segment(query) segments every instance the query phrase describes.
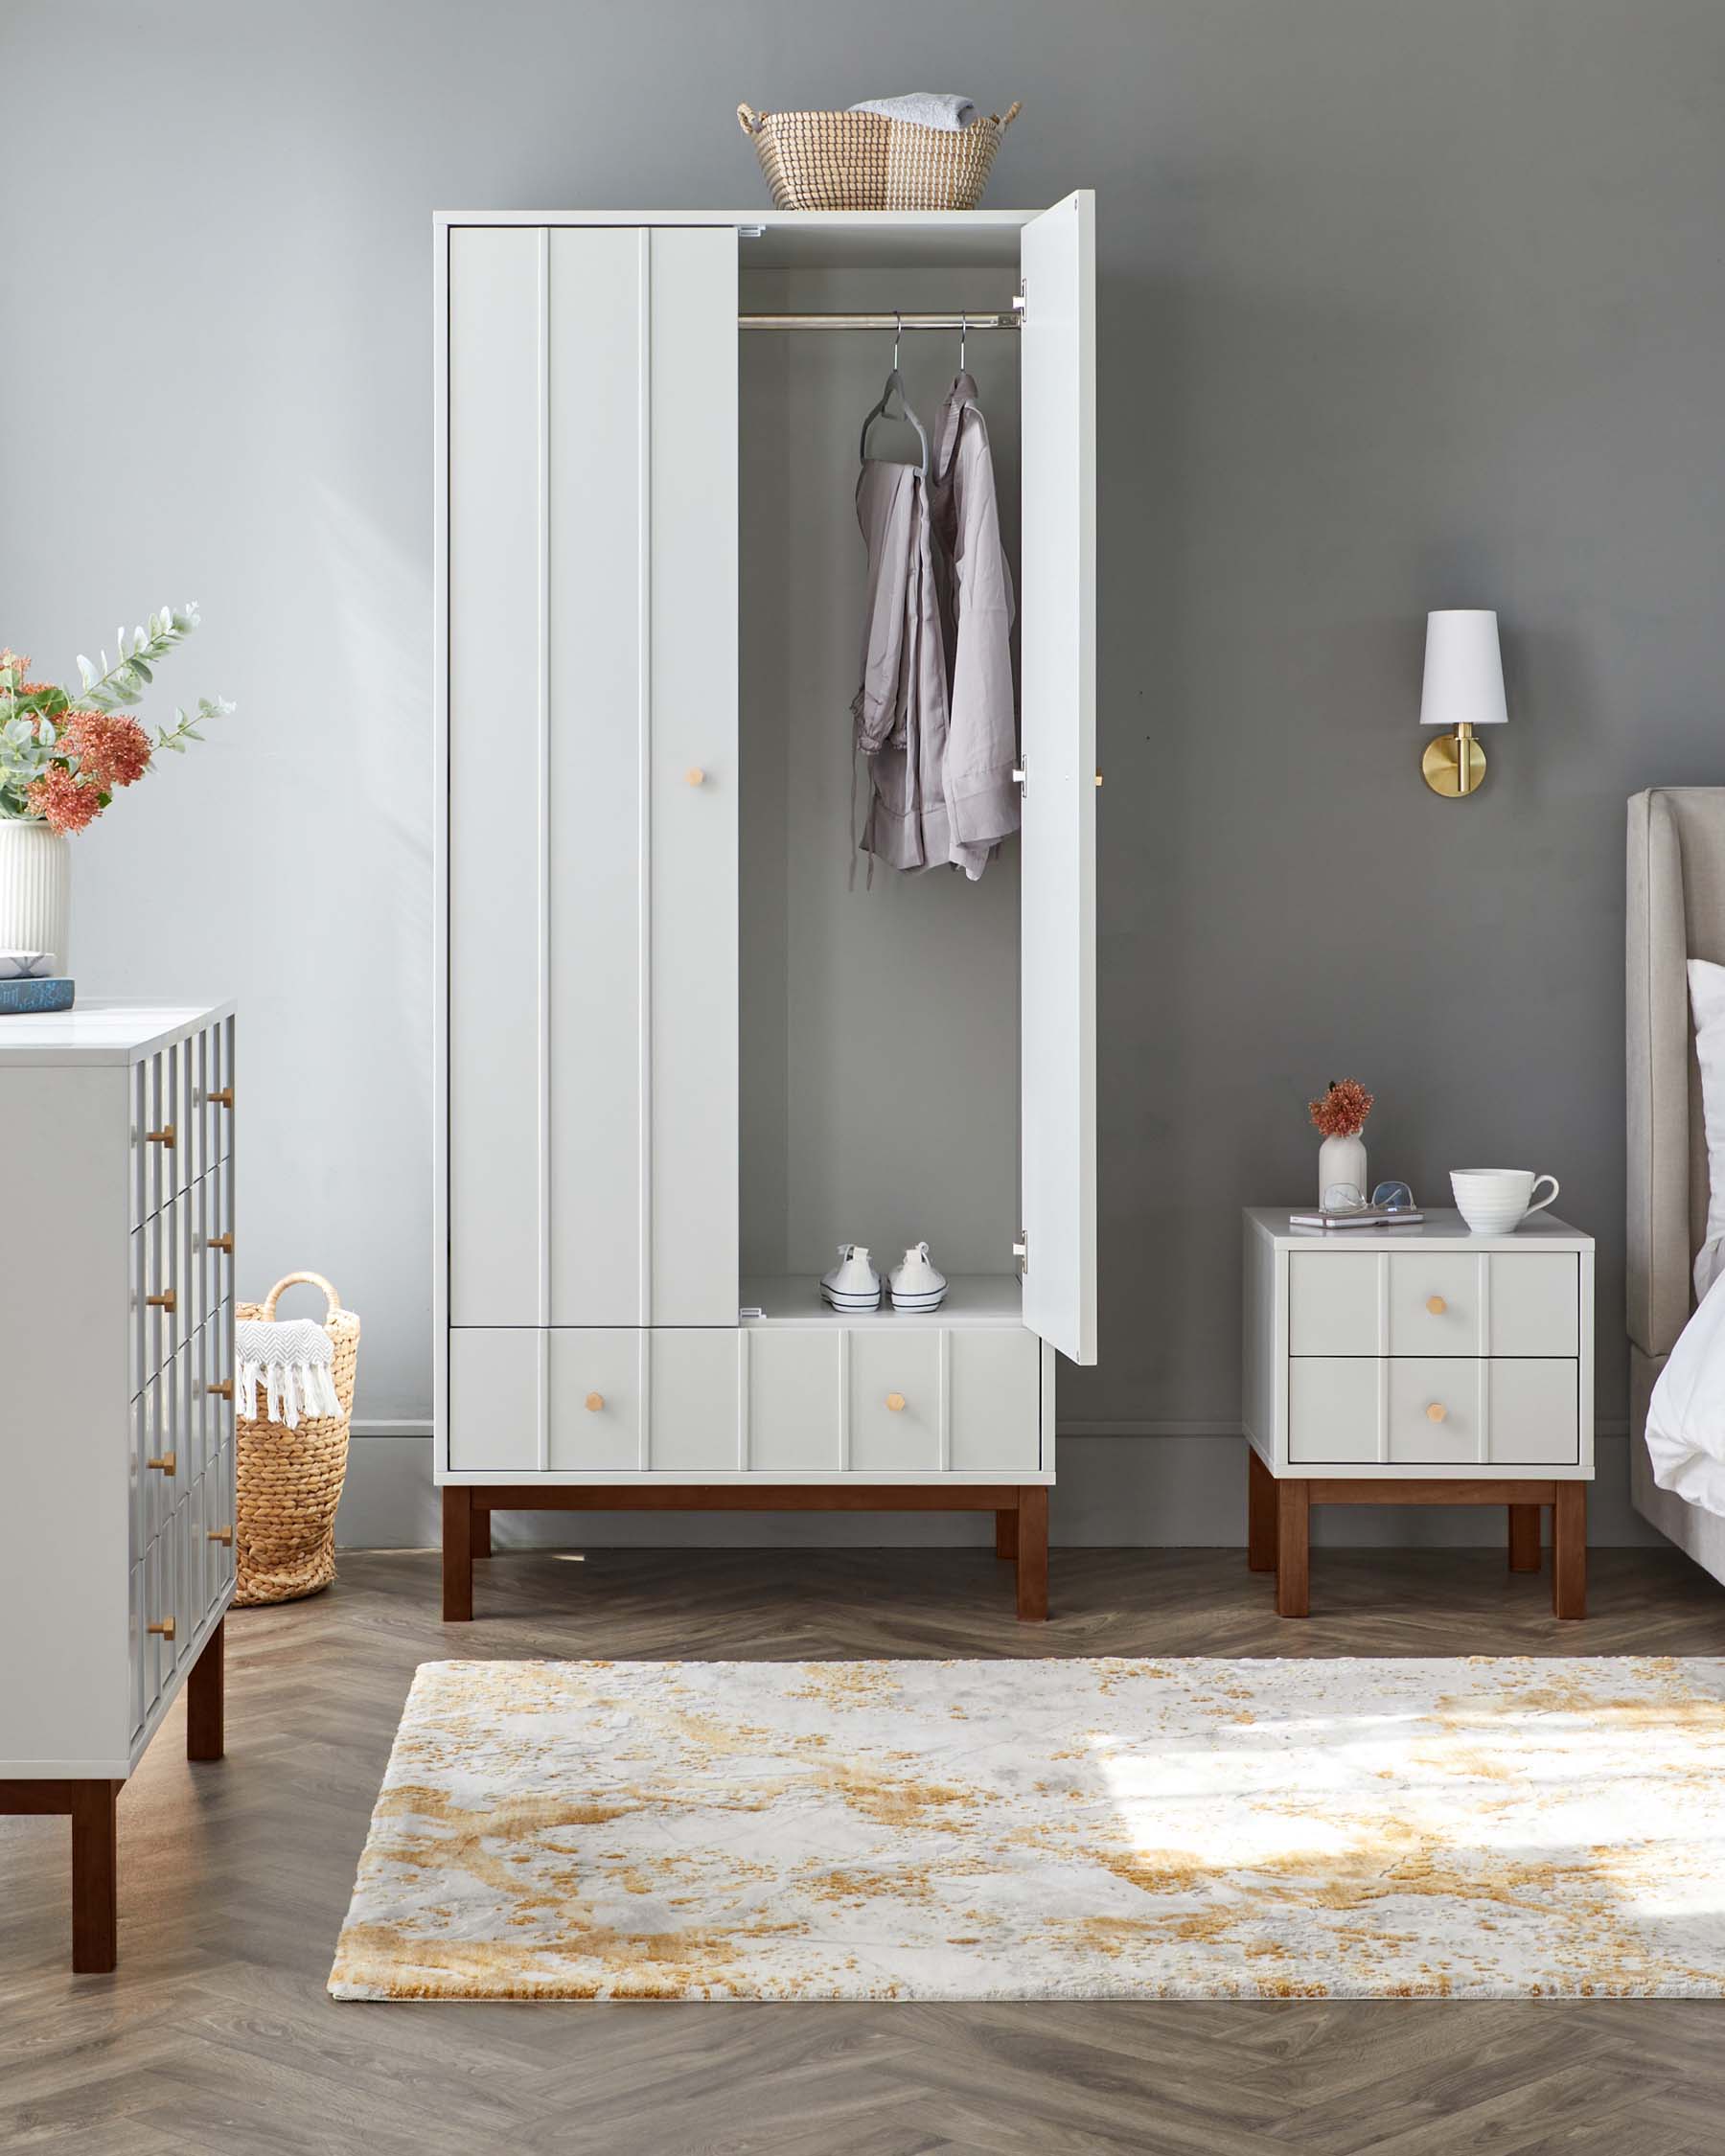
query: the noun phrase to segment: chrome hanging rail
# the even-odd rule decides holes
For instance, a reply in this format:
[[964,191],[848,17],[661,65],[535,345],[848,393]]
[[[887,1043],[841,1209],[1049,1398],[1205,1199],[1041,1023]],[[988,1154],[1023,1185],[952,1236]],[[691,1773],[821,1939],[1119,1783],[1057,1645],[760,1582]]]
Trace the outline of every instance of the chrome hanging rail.
[[958,332],[1016,331],[1022,327],[1023,315],[1016,310],[1005,312],[908,312],[739,314],[739,331],[936,331]]

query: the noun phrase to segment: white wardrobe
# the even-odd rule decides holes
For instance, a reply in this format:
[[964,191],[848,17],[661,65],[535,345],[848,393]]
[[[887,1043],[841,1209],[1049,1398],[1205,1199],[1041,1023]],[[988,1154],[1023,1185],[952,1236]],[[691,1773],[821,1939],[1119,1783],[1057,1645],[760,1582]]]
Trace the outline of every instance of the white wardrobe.
[[[437,889],[436,1476],[446,1494],[446,1616],[467,1617],[492,1509],[681,1504],[992,1507],[1001,1554],[1020,1558],[1020,1611],[1034,1616],[1054,1456],[1054,1350],[1088,1364],[1095,1351],[1093,203],[1081,192],[1043,213],[440,216],[436,222]],[[958,315],[988,419],[1018,595],[1024,826],[976,884],[954,872],[851,874],[851,728],[865,568],[853,503],[859,427],[892,360],[891,330],[816,327],[904,312]],[[840,1241],[869,1244],[880,1272],[924,1238],[953,1283],[940,1313],[835,1318],[815,1292]],[[912,398],[929,423],[957,364],[958,333],[905,333]]]

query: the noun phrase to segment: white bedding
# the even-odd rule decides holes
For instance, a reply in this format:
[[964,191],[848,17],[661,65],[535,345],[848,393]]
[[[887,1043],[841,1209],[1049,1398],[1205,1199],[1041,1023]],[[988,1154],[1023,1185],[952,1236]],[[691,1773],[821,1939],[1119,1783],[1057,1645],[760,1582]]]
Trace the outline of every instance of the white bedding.
[[1684,1329],[1654,1386],[1647,1413],[1645,1440],[1657,1485],[1706,1510],[1725,1517],[1725,1274],[1713,1284]]

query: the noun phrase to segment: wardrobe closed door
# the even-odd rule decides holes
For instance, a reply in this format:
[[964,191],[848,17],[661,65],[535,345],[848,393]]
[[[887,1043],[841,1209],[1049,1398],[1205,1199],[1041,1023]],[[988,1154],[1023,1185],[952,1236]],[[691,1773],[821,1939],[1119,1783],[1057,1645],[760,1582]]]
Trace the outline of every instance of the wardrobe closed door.
[[448,1016],[450,1319],[456,1326],[735,1324],[737,1304],[736,726],[736,240],[732,230],[453,227],[448,253]]
[[1024,1234],[1023,1306],[1024,1323],[1077,1364],[1096,1361],[1095,962],[1094,953],[1095,713],[1094,317],[1093,195],[1084,190],[1030,221],[1023,231],[1021,643],[1024,789],[1021,846],[1022,938],[1021,1199]]

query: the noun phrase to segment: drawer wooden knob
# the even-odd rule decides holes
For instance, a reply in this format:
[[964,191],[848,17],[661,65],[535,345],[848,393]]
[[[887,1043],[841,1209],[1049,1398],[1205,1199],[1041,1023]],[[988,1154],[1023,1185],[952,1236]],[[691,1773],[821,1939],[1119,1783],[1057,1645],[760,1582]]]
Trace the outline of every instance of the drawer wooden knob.
[[704,784],[705,774],[704,769],[700,767],[690,767],[685,773],[686,782],[692,787],[699,788]]
[[894,1391],[887,1394],[886,1404],[889,1411],[896,1412],[904,1411],[906,1404],[905,1396],[901,1392]]
[[209,1384],[206,1388],[208,1393],[232,1401],[234,1390],[232,1381],[218,1381]]
[[234,1092],[231,1087],[210,1089],[206,1097],[212,1103],[232,1109],[234,1102]]
[[148,1142],[161,1145],[169,1149],[173,1149],[176,1143],[175,1127],[171,1123],[159,1130],[146,1132],[146,1137]]
[[1429,1313],[1434,1316],[1440,1316],[1445,1313],[1447,1306],[1445,1298],[1438,1294],[1427,1298],[1426,1307]]
[[234,1241],[231,1233],[222,1233],[208,1237],[208,1248],[232,1254],[234,1247]]
[[174,1312],[176,1308],[176,1292],[171,1289],[158,1294],[147,1296],[145,1301],[148,1306],[160,1308],[169,1313]]
[[602,1411],[605,1405],[604,1397],[599,1391],[591,1391],[586,1396],[585,1405],[587,1411],[596,1412]]
[[1436,1424],[1442,1423],[1446,1418],[1448,1410],[1440,1403],[1435,1402],[1428,1406],[1426,1412],[1429,1420]]
[[159,1471],[171,1478],[176,1474],[176,1454],[172,1451],[161,1456],[147,1458],[146,1464],[149,1469]]
[[226,1547],[231,1547],[233,1540],[233,1531],[230,1526],[208,1531],[207,1539]]
[[149,1634],[157,1635],[170,1642],[175,1638],[175,1620],[172,1616],[158,1622],[152,1622],[147,1627]]

